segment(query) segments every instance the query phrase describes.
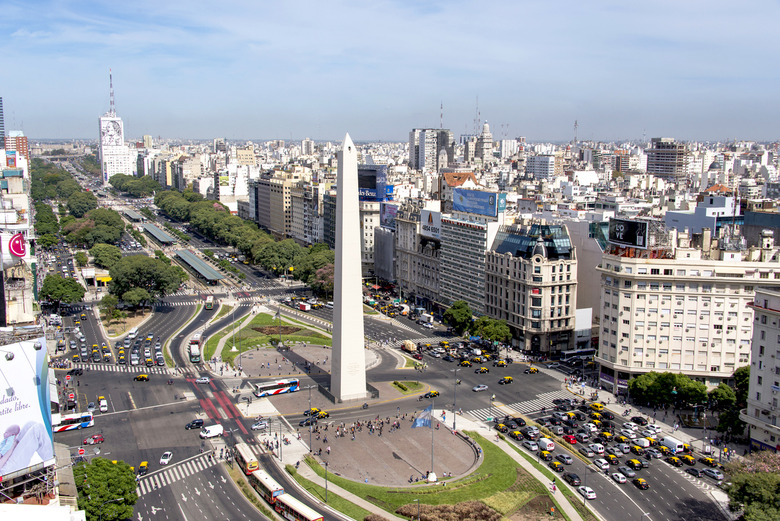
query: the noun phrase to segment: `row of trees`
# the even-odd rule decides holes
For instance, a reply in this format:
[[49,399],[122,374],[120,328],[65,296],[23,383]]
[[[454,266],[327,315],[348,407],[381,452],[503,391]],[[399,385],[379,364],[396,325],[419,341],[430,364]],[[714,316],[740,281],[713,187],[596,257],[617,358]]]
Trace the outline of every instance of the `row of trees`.
[[53,163],[46,162],[39,158],[34,158],[30,164],[31,180],[31,196],[34,201],[42,202],[48,200],[65,200],[75,193],[81,192],[82,188],[74,178],[64,169]]
[[489,341],[508,342],[511,338],[511,332],[505,321],[493,319],[484,315],[474,319],[473,314],[467,302],[460,300],[455,302],[443,315],[444,321],[457,332],[458,335],[462,335],[467,332],[471,335],[480,337]]
[[249,261],[278,274],[284,273],[309,284],[317,291],[325,294],[332,293],[334,254],[325,244],[318,244],[307,247],[303,247],[291,239],[277,241],[269,234],[259,229],[256,224],[231,214],[225,206],[217,202],[204,200],[201,195],[188,190],[183,193],[173,191],[159,192],[155,199],[156,205],[167,215],[176,221],[187,222],[200,233],[216,242],[236,247]]
[[136,177],[131,175],[120,174],[116,174],[109,179],[109,184],[118,190],[125,192],[134,197],[148,197],[152,195],[160,189],[160,184],[149,176]]
[[88,249],[99,243],[108,244],[118,244],[126,227],[121,217],[115,210],[104,208],[96,208],[89,211],[80,218],[70,215],[63,217],[60,221],[62,233],[67,242]]

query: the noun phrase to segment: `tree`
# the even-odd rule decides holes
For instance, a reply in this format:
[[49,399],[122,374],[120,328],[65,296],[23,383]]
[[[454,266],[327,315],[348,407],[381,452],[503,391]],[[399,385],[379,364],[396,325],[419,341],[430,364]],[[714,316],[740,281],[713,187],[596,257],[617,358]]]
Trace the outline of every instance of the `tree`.
[[320,294],[324,294],[326,297],[333,294],[334,286],[334,264],[329,264],[317,270],[312,279],[310,284],[315,291]]
[[99,303],[99,307],[103,312],[108,319],[113,318],[113,315],[116,310],[119,301],[118,297],[112,294],[105,294]]
[[180,267],[166,265],[163,261],[144,256],[137,255],[124,257],[110,268],[109,273],[112,279],[109,284],[111,293],[118,295],[124,295],[127,291],[137,288],[145,289],[152,298],[162,297],[176,290],[186,278],[182,276],[183,271]]
[[462,300],[458,300],[447,310],[444,312],[443,317],[445,323],[454,328],[458,335],[461,335],[471,326],[473,314],[468,304]]
[[38,238],[37,244],[44,249],[48,249],[59,243],[57,236],[51,233],[46,233]]
[[706,386],[702,383],[691,379],[683,374],[667,372],[662,373],[650,372],[631,379],[628,386],[629,392],[638,403],[656,406],[672,405],[682,407],[704,403],[707,399]]
[[123,302],[132,307],[135,308],[151,300],[151,296],[147,290],[140,288],[135,288],[125,292],[121,296]]
[[76,464],[73,468],[73,472],[78,492],[78,508],[86,512],[86,518],[91,521],[100,519],[106,521],[128,519],[132,517],[135,504],[137,500],[135,477],[132,468],[124,461],[113,462],[105,458],[95,457],[90,463],[84,462]]
[[97,199],[94,194],[87,192],[75,192],[68,198],[68,202],[67,204],[69,213],[77,218],[81,218],[89,211],[97,208]]
[[59,308],[60,303],[73,303],[82,301],[86,291],[75,279],[69,278],[64,278],[58,274],[50,274],[45,277],[40,293],[41,298],[53,302]]
[[122,258],[122,253],[120,249],[113,245],[102,243],[96,243],[89,251],[93,258],[94,264],[102,268],[109,269]]
[[506,342],[511,339],[511,332],[505,321],[493,319],[486,316],[480,316],[470,328],[472,333],[490,341]]
[[729,464],[727,470],[731,478],[731,485],[728,489],[731,511],[737,511],[744,508],[743,520],[748,521],[768,521],[780,518],[780,454],[770,451],[763,451],[749,455],[743,460]]
[[79,251],[74,255],[76,263],[79,267],[83,267],[87,265],[88,261],[88,257],[83,251]]
[[735,370],[734,377],[735,382],[734,391],[734,399],[730,406],[723,409],[718,418],[717,431],[726,435],[727,441],[734,437],[742,437],[745,431],[746,423],[740,419],[740,411],[747,406],[747,399],[749,388],[750,370],[750,366],[744,366]]
[[708,395],[710,405],[713,410],[722,411],[732,408],[736,402],[736,394],[731,387],[724,383],[720,383],[718,387],[712,390]]

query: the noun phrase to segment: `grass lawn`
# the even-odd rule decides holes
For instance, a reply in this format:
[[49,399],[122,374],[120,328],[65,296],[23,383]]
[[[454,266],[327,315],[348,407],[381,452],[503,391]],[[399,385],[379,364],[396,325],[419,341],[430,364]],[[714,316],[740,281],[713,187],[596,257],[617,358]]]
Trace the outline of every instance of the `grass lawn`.
[[[356,520],[361,520],[372,513],[339,496],[335,494],[329,489],[327,497],[327,504],[331,507],[339,511]],[[297,482],[312,495],[325,502],[325,488],[320,486],[305,478],[299,475],[293,466],[287,464],[286,469]],[[331,475],[333,474],[329,474],[329,480]]]
[[[222,349],[222,360],[230,364],[239,353],[254,349],[258,346],[263,346],[271,344],[272,339],[275,343],[279,338],[278,328],[280,322],[272,315],[264,313],[259,313],[252,319],[250,323],[235,332],[235,341],[238,351],[233,352],[228,349]],[[332,339],[322,333],[293,324],[283,317],[281,325],[282,330],[281,339],[283,343],[298,343],[305,342],[315,345],[332,345]],[[223,334],[233,334],[231,329],[226,329]],[[207,349],[212,340],[210,339],[207,345]],[[213,346],[216,348],[217,339]]]
[[221,305],[219,310],[215,317],[211,321],[215,321],[226,315],[228,313],[232,311],[233,307],[234,306],[226,305]]
[[[393,382],[393,387],[399,391],[406,395],[415,393],[419,391],[423,388],[423,384],[416,381],[402,381],[398,382]],[[402,384],[407,389],[405,390],[396,384]]]
[[[447,482],[447,486],[418,486],[406,488],[387,488],[356,482],[335,475],[328,478],[335,484],[391,512],[404,505],[413,503],[415,499],[419,499],[421,503],[433,505],[453,504],[473,500],[477,498],[507,517],[530,501],[540,496],[545,500],[550,501],[546,485],[538,482],[518,464],[506,455],[502,450],[475,433],[467,433],[482,447],[484,458],[482,465],[473,473],[461,479]],[[312,460],[306,460],[316,473],[324,477],[324,469]]]

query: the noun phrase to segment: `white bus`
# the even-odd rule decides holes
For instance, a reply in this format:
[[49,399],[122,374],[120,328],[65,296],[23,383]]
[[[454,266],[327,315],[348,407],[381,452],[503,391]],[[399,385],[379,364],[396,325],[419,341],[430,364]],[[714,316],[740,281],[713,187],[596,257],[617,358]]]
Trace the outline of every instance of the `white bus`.
[[255,384],[255,391],[252,393],[257,397],[265,397],[290,392],[294,392],[300,390],[300,384],[299,379],[295,378],[290,379],[286,379],[267,382],[263,382]]
[[[51,424],[53,432],[61,432],[86,428],[94,426],[94,418],[92,413],[88,412],[83,413],[69,414],[62,414],[59,418],[59,422]],[[55,419],[53,414],[52,420],[54,423]]]
[[277,497],[285,493],[283,487],[277,482],[266,472],[264,470],[258,469],[250,474],[248,478],[250,485],[270,504],[274,504]]

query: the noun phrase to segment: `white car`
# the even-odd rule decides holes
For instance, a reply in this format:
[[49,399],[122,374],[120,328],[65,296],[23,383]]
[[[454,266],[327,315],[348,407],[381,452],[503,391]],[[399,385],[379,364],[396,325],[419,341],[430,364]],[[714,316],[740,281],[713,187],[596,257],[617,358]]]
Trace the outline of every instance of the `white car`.
[[160,460],[160,465],[167,465],[171,460],[173,455],[171,451],[166,451],[162,456]]
[[603,445],[597,443],[589,444],[589,448],[596,454],[600,455],[604,454],[604,450],[605,450]]
[[598,468],[603,471],[609,469],[609,464],[605,459],[601,458],[600,458],[593,461],[594,465]]
[[620,434],[632,440],[637,439],[638,437],[637,433],[635,431],[628,429],[621,429]]
[[656,435],[656,431],[649,429],[643,429],[645,430],[641,431],[641,435],[644,437],[653,437]]
[[195,382],[198,384],[209,384],[210,382],[210,378],[206,376],[202,376],[202,377],[197,378]]
[[523,441],[523,446],[530,451],[537,452],[538,450],[538,446],[536,442],[528,440]]
[[646,430],[652,431],[656,434],[660,433],[662,430],[660,426],[656,424],[651,424],[646,426]]
[[622,425],[622,427],[625,429],[629,429],[635,431],[637,431],[639,426],[636,424],[632,422],[627,422]]
[[627,478],[621,473],[620,472],[616,472],[611,474],[612,479],[616,482],[620,484],[624,484],[627,482]]
[[592,488],[585,486],[581,486],[579,487],[578,488],[578,492],[584,497],[589,500],[593,500],[596,499],[596,494],[593,490]]

